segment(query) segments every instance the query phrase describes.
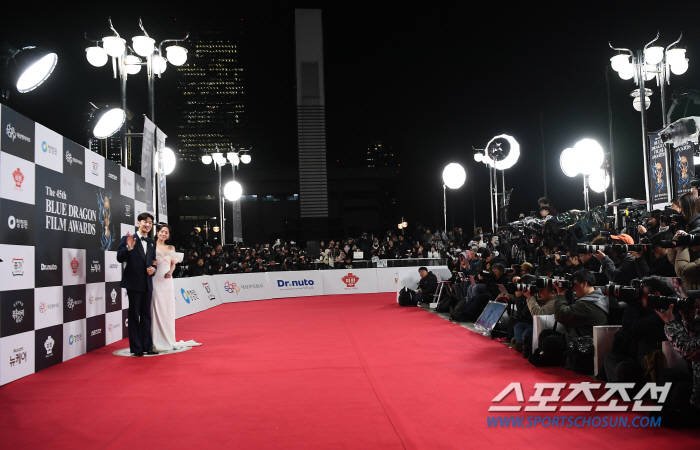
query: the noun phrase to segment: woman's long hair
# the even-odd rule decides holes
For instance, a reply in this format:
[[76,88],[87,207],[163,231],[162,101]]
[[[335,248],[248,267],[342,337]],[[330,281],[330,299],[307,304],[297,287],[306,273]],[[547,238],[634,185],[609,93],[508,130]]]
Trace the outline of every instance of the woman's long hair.
[[700,199],[693,192],[689,192],[679,197],[678,202],[681,209],[683,215],[686,221],[686,229],[689,229],[692,218],[700,212]]

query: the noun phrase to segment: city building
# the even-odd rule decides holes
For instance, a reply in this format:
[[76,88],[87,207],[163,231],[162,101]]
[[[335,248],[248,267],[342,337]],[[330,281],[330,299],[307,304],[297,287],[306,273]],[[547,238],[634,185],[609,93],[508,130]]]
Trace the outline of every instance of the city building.
[[242,29],[233,22],[224,29],[216,30],[194,31],[188,43],[189,52],[187,62],[177,69],[176,89],[177,131],[175,138],[178,156],[181,160],[198,161],[203,154],[215,152],[217,148],[223,152],[231,146],[245,146],[245,132],[247,120],[245,104],[245,75],[242,57]]

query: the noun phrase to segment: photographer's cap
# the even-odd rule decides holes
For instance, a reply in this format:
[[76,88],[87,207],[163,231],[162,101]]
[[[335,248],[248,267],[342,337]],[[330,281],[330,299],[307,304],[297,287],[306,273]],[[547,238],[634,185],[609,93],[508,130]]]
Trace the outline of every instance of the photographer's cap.
[[622,234],[618,235],[611,235],[610,238],[616,240],[618,240],[625,244],[630,245],[634,244],[634,240],[633,239],[630,235],[626,234]]

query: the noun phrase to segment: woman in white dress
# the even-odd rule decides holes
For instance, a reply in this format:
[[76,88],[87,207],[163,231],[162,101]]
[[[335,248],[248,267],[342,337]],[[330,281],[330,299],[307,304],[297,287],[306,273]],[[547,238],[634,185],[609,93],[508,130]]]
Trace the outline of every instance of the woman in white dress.
[[201,344],[191,341],[177,342],[175,338],[175,329],[176,311],[174,291],[174,285],[172,277],[176,264],[182,262],[183,254],[175,252],[175,247],[165,244],[170,238],[170,226],[162,223],[157,232],[157,242],[156,249],[157,271],[153,277],[152,306],[151,310],[152,320],[152,334],[154,347],[156,351],[162,352]]

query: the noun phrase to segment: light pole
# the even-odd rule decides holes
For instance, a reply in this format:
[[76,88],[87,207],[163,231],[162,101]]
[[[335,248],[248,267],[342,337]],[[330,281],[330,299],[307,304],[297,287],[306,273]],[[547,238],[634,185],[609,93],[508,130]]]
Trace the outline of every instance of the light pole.
[[[520,147],[517,141],[510,135],[503,134],[494,137],[488,143],[483,154],[478,150],[474,157],[475,161],[485,163],[489,168],[492,232],[496,233],[496,228],[498,221],[498,189],[497,170],[502,170],[502,183],[503,191],[502,195],[505,212],[506,203],[506,197],[504,173],[506,169],[510,168],[517,162],[520,152]],[[505,150],[501,148],[502,143],[496,140],[504,140],[509,143],[510,149],[505,156]]]
[[[252,157],[248,154],[249,150],[243,149],[235,150],[232,145],[231,150],[225,155],[217,150],[213,155],[206,154],[202,156],[201,161],[207,165],[213,162],[218,173],[218,196],[219,212],[221,235],[221,244],[225,246],[225,200],[227,199],[233,202],[239,200],[242,194],[242,187],[239,183],[235,181],[235,172],[240,162],[247,164],[251,162]],[[230,162],[232,167],[233,180],[222,187],[222,177],[221,173],[222,167]],[[234,242],[235,240],[235,228],[234,230]]]
[[[649,147],[647,135],[646,112],[650,105],[648,98],[653,92],[645,87],[645,82],[655,78],[660,89],[662,116],[664,128],[668,126],[668,118],[666,112],[666,99],[665,90],[666,84],[670,84],[670,74],[681,75],[688,70],[688,61],[685,57],[685,49],[674,47],[682,40],[682,35],[665,49],[659,46],[652,46],[659,38],[658,31],[656,37],[635,54],[631,50],[624,48],[615,48],[609,43],[610,48],[619,52],[626,52],[614,56],[610,59],[612,68],[617,72],[623,80],[633,79],[638,88],[630,94],[634,97],[633,105],[641,114],[643,145],[644,176],[647,205],[647,210],[651,209],[652,205],[649,186]],[[672,168],[670,154],[667,148],[666,155],[667,168]],[[667,170],[667,186],[670,186],[670,175]]]
[[458,189],[463,185],[466,180],[466,173],[463,167],[456,163],[450,163],[445,168],[442,175],[443,179],[444,220],[445,225],[444,232],[447,236],[447,216],[446,193],[447,186],[451,189]]
[[[139,26],[145,35],[132,37],[132,46],[127,45],[125,41],[114,28],[110,16],[108,25],[115,35],[105,37],[101,40],[86,39],[96,44],[86,49],[86,56],[90,64],[96,67],[101,67],[107,64],[110,56],[112,61],[113,77],[120,80],[120,91],[121,109],[125,117],[126,107],[126,82],[128,75],[136,75],[144,64],[147,69],[148,95],[148,118],[155,123],[154,114],[155,110],[154,91],[155,74],[159,76],[167,69],[167,62],[177,66],[184,64],[187,59],[187,50],[181,46],[173,45],[166,48],[168,59],[162,56],[162,45],[167,42],[181,42],[189,38],[189,33],[182,39],[165,39],[156,47],[155,40],[150,37],[144,28],[141,20],[139,17]],[[120,124],[115,121],[111,124],[115,128],[108,137],[121,130],[122,156],[122,166],[127,167],[127,139],[126,120]],[[146,58],[146,62],[142,62],[140,56]],[[102,42],[102,47],[98,46]]]
[[[589,182],[588,177],[595,173],[596,192],[601,192],[597,190],[600,185],[598,178],[600,177],[599,170],[604,161],[604,153],[602,148],[595,140],[589,139],[584,139],[576,143],[574,147],[563,150],[560,156],[560,166],[566,176],[573,177],[579,174],[583,174],[584,202],[586,211],[590,211],[589,198]],[[607,176],[603,173],[603,185]]]

